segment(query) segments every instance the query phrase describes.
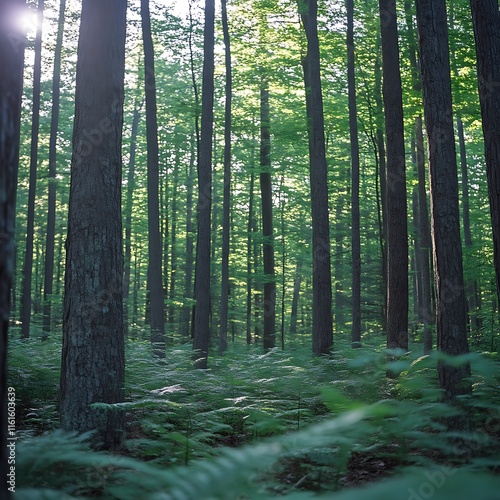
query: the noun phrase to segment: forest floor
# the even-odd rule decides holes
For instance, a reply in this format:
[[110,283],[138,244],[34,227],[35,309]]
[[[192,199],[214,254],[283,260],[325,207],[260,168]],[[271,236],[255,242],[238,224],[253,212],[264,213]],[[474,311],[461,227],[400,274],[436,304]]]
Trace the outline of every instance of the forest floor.
[[[291,498],[390,499],[426,497],[432,488],[434,498],[477,498],[500,499],[500,363],[498,353],[472,353],[463,360],[472,364],[473,395],[460,402],[460,408],[442,404],[436,376],[437,355],[421,356],[421,345],[415,342],[410,353],[390,363],[380,337],[373,337],[360,349],[353,350],[346,339],[338,339],[330,357],[312,358],[307,341],[299,337],[285,351],[275,350],[265,353],[255,346],[230,349],[223,357],[212,357],[209,370],[194,370],[189,344],[169,349],[165,362],[152,359],[148,342],[128,341],[126,385],[127,438],[122,449],[113,455],[93,451],[84,437],[59,432],[58,403],[60,363],[60,342],[55,338],[43,343],[36,339],[11,342],[9,366],[9,385],[16,389],[19,487],[25,498],[71,498],[147,499],[152,498],[192,499],[269,498],[280,496]],[[448,431],[445,423],[459,412],[467,417],[468,432]],[[386,378],[387,364],[400,375],[395,379]],[[29,496],[43,490],[45,496]]]

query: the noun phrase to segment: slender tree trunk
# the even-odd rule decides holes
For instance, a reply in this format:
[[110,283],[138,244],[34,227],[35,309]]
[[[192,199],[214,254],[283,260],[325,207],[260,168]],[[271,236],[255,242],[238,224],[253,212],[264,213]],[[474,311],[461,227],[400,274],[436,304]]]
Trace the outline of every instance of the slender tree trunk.
[[[467,158],[463,122],[459,114],[457,117],[457,127],[459,142],[462,188],[462,211],[463,229],[464,243],[465,247],[470,249],[472,246],[472,235],[470,221],[469,188]],[[477,280],[469,279],[466,284],[468,299],[468,313],[470,325],[473,331],[477,331],[481,325],[477,315],[479,305],[477,299],[478,295],[477,286]]]
[[[191,299],[193,296],[192,277],[193,269],[193,256],[194,250],[192,210],[193,210],[193,183],[195,156],[194,142],[191,139],[191,145],[190,160],[188,169],[186,189],[186,250],[185,271],[184,294],[185,298]],[[188,337],[190,332],[189,325],[190,314],[192,307],[189,305],[184,306],[182,332],[185,337]]]
[[15,246],[14,242],[16,197],[19,156],[20,132],[20,121],[22,94],[25,35],[22,31],[18,19],[26,7],[24,1],[18,0],[0,1],[0,66],[2,70],[2,78],[0,78],[0,214],[0,293],[0,472],[1,476],[0,487],[0,497],[6,499],[10,498],[10,488],[15,488],[15,474],[13,478],[8,462],[9,442],[7,433],[11,425],[15,424],[12,412],[12,394],[7,390],[8,358],[8,330],[11,307],[10,294],[13,281],[13,273],[15,257]]
[[141,9],[142,31],[144,47],[145,85],[147,144],[148,182],[148,223],[149,245],[148,288],[150,293],[151,331],[151,341],[155,355],[165,357],[165,313],[162,264],[162,246],[160,230],[159,177],[159,157],[156,94],[154,59],[154,51],[151,33],[151,24],[149,8],[149,0],[141,0]]
[[43,329],[42,340],[47,339],[51,329],[51,307],[53,287],[54,271],[55,237],[56,207],[56,189],[57,157],[56,152],[58,126],[59,120],[61,55],[64,27],[66,0],[61,0],[60,5],[58,27],[58,31],[54,56],[54,62],[52,92],[52,108],[49,153],[48,194],[48,208],[46,238],[45,263],[44,276]]
[[299,257],[297,260],[293,292],[291,312],[290,327],[290,335],[296,334],[297,328],[298,306],[299,299],[300,293],[300,289],[302,278],[302,259]]
[[[375,93],[376,115],[376,138],[375,142],[376,154],[376,160],[378,159],[379,174],[378,178],[380,187],[380,207],[378,212],[379,222],[379,235],[381,250],[381,261],[382,283],[383,300],[382,313],[382,323],[383,331],[387,331],[387,173],[386,156],[383,127],[382,80],[382,72],[379,56],[375,60],[374,74],[375,72]],[[378,40],[379,44],[382,42]]]
[[[249,208],[247,230],[247,282],[246,313],[246,337],[247,343],[249,346],[252,342],[252,285],[253,281],[252,276],[253,239],[254,201],[254,193],[255,175],[252,167],[250,182],[249,204]],[[253,163],[254,152],[252,149],[252,165]]]
[[481,107],[489,196],[493,236],[494,256],[497,290],[497,301],[500,305],[500,129],[499,125],[500,121],[500,12],[497,0],[470,0],[476,45],[479,96]]
[[270,349],[275,347],[276,339],[275,309],[276,293],[273,223],[273,214],[271,168],[271,161],[270,154],[271,150],[270,133],[269,90],[265,80],[262,84],[260,93],[261,105],[260,109],[261,127],[260,160],[260,179],[262,210],[263,256],[264,280],[264,320],[263,343],[264,349]]
[[317,26],[317,0],[306,0],[299,4],[301,17],[305,29],[307,40],[307,54],[303,61],[307,108],[310,164],[312,222],[313,232],[312,240],[313,252],[313,325],[312,329],[313,343],[313,353],[317,355],[329,353],[333,343],[332,302],[329,221],[327,168],[325,150],[324,121],[320,69],[320,53]]
[[170,258],[171,262],[170,275],[170,284],[169,295],[170,304],[169,308],[168,321],[171,329],[173,328],[175,321],[175,314],[177,307],[174,303],[176,291],[177,269],[178,265],[177,248],[177,243],[178,195],[179,175],[180,161],[178,152],[175,157],[175,160],[173,172],[173,184],[172,207],[171,243],[171,247]]
[[416,117],[416,157],[417,161],[419,222],[418,221],[419,235],[419,254],[418,259],[420,263],[421,277],[421,302],[422,308],[420,312],[420,316],[423,322],[423,332],[424,354],[428,354],[432,351],[433,343],[432,332],[430,325],[434,324],[435,313],[433,308],[432,299],[431,276],[431,234],[429,224],[429,216],[427,204],[427,197],[425,167],[424,141],[423,137],[422,116]]
[[231,138],[232,76],[230,40],[227,15],[226,0],[221,0],[223,29],[225,49],[226,85],[225,90],[226,94],[225,111],[224,138],[224,176],[222,236],[222,253],[220,323],[219,352],[223,353],[227,347],[228,310],[229,302],[229,261],[230,239],[230,211],[231,179]]
[[31,146],[30,153],[30,169],[28,203],[27,227],[26,232],[26,246],[23,273],[23,283],[21,299],[21,320],[22,324],[21,333],[22,338],[30,338],[32,281],[33,263],[34,229],[35,206],[37,173],[38,151],[38,142],[40,118],[40,92],[41,70],[42,30],[44,6],[44,0],[38,0],[37,18],[38,16],[35,44],[34,78],[33,89],[32,112]]
[[385,108],[386,145],[387,157],[387,321],[387,348],[408,350],[408,261],[407,206],[405,163],[405,154],[401,81],[399,65],[399,52],[396,7],[394,0],[379,0],[383,63],[383,92]]
[[136,100],[134,110],[132,125],[127,181],[127,188],[125,206],[125,246],[124,269],[124,324],[127,337],[130,326],[129,323],[129,307],[130,285],[131,269],[132,247],[131,243],[132,227],[132,218],[133,196],[135,185],[135,162],[138,128],[142,104]]
[[198,163],[198,190],[199,190],[197,211],[198,219],[198,227],[196,257],[195,296],[196,304],[194,319],[194,338],[193,347],[197,355],[196,366],[203,369],[207,368],[208,352],[210,337],[209,321],[210,311],[210,262],[211,226],[210,222],[211,214],[212,151],[213,124],[214,82],[214,27],[215,9],[214,0],[205,0],[204,58],[203,67],[202,105],[200,151]]
[[335,211],[335,247],[334,262],[335,284],[335,318],[337,331],[342,331],[345,324],[345,318],[344,314],[345,300],[342,282],[342,272],[343,250],[344,228],[342,220],[343,203],[344,203],[343,195],[340,195],[338,199]]
[[69,209],[65,285],[60,411],[62,428],[70,431],[85,432],[96,429],[95,442],[112,449],[121,445],[125,432],[125,416],[123,410],[91,408],[92,403],[100,402],[113,404],[123,402],[125,357],[124,351],[123,304],[123,277],[121,203],[122,168],[121,147],[123,116],[126,15],[126,1],[118,0],[96,3],[92,0],[83,0],[82,7],[76,76],[75,116]]
[[[431,212],[434,265],[437,287],[437,345],[439,350],[451,356],[468,353],[466,319],[466,306],[463,282],[462,257],[459,221],[458,186],[454,132],[453,126],[451,86],[446,5],[445,0],[416,0],[419,37],[420,60],[426,129],[427,128],[431,193]],[[445,399],[453,400],[456,396],[470,392],[471,388],[467,378],[470,374],[470,365],[454,366],[441,361],[438,367],[439,383],[445,394]]]
[[282,173],[280,185],[279,198],[281,230],[282,263],[281,270],[282,285],[281,296],[281,347],[283,351],[285,348],[285,307],[286,285],[286,257],[287,259],[286,251],[285,228],[285,200],[281,198],[283,197],[284,173]]
[[348,80],[349,108],[349,120],[351,151],[351,180],[352,184],[351,191],[351,226],[352,270],[352,324],[351,341],[353,347],[360,347],[361,343],[361,272],[360,239],[360,211],[359,188],[359,151],[356,96],[355,75],[354,19],[354,0],[347,0],[346,4],[347,8],[347,24]]

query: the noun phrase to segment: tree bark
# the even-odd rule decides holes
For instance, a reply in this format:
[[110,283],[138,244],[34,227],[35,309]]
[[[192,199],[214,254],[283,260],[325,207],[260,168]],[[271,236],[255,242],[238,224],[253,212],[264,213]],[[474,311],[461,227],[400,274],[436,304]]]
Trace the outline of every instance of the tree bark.
[[408,350],[408,253],[406,177],[401,78],[400,73],[396,5],[393,0],[379,0],[381,27],[383,79],[383,94],[385,109],[386,144],[387,160],[386,194],[387,198],[387,348]]
[[148,206],[149,263],[148,270],[148,287],[150,295],[150,314],[151,342],[153,346],[153,352],[159,357],[165,357],[165,312],[162,263],[162,246],[160,228],[159,179],[159,159],[156,90],[154,62],[154,51],[151,33],[151,24],[149,8],[149,0],[141,0],[141,11],[142,31],[144,48],[145,86],[146,118],[147,151],[148,174],[147,178]]
[[61,0],[60,5],[58,25],[58,31],[54,56],[53,82],[52,85],[52,109],[49,148],[48,196],[48,208],[46,238],[44,281],[43,295],[44,299],[43,304],[43,331],[42,340],[47,339],[51,329],[51,307],[53,287],[54,271],[55,239],[56,205],[56,184],[57,162],[57,135],[59,119],[60,97],[60,80],[61,56],[64,28],[66,0]]
[[129,319],[129,306],[131,269],[132,249],[131,241],[132,231],[132,220],[133,194],[135,186],[135,162],[138,128],[142,104],[136,100],[134,110],[132,125],[127,181],[127,187],[125,205],[125,246],[124,269],[124,324],[127,337],[130,328]]
[[359,178],[359,150],[356,95],[355,76],[354,18],[354,0],[347,0],[347,42],[348,64],[348,88],[349,122],[351,150],[351,237],[352,263],[352,328],[351,337],[352,347],[361,347],[361,276],[360,221]]
[[264,350],[274,348],[276,344],[276,326],[275,322],[276,306],[276,292],[274,246],[273,222],[272,184],[271,175],[271,165],[270,120],[268,83],[264,81],[261,86],[260,99],[261,138],[260,147],[260,179],[262,210],[263,256],[264,280],[264,296],[263,304],[264,320],[263,343]]
[[427,197],[425,167],[424,141],[423,137],[422,116],[416,117],[416,152],[418,183],[418,208],[419,219],[418,223],[419,233],[419,267],[421,271],[421,307],[420,316],[423,323],[423,332],[424,354],[431,353],[433,346],[433,340],[430,325],[434,324],[434,319],[435,315],[432,303],[431,272],[431,234],[429,224],[429,216],[427,204]]
[[312,220],[313,274],[313,324],[312,328],[313,346],[313,354],[318,355],[329,353],[333,343],[332,302],[329,221],[327,167],[326,161],[323,106],[320,71],[320,52],[317,28],[317,0],[304,0],[299,3],[299,9],[307,40],[307,54],[303,60],[304,78],[306,93],[306,105],[308,121]]
[[489,194],[490,209],[492,224],[494,252],[494,261],[497,289],[497,301],[500,305],[500,129],[499,125],[500,121],[500,12],[497,0],[470,0],[476,45],[479,96],[481,107],[483,132],[485,147],[485,154]]
[[125,427],[125,416],[122,410],[94,408],[90,405],[99,402],[114,404],[124,401],[124,363],[122,224],[121,219],[121,187],[122,175],[121,144],[123,117],[126,13],[126,1],[114,0],[97,3],[91,0],[83,0],[82,7],[76,78],[75,115],[69,208],[65,286],[60,409],[61,427],[66,430],[84,432],[96,429],[94,441],[110,449],[118,447],[124,439]]
[[[451,84],[446,6],[445,0],[416,0],[419,38],[421,75],[423,92],[425,121],[427,130],[431,194],[431,221],[434,265],[437,293],[436,311],[437,337],[437,347],[441,352],[451,355],[468,353],[466,319],[466,305],[463,281],[462,258],[459,221],[458,186],[455,143],[453,124]],[[445,399],[452,400],[457,396],[471,391],[470,383],[466,380],[470,373],[470,365],[454,366],[441,361],[438,367],[439,385],[445,392]]]
[[196,307],[194,316],[193,347],[196,352],[196,366],[202,369],[207,368],[209,343],[210,339],[210,284],[211,206],[212,158],[214,86],[214,39],[215,9],[214,0],[205,0],[204,56],[203,67],[202,102],[200,152],[198,162],[198,204],[197,208],[198,222],[195,279],[195,293]]
[[9,480],[10,466],[8,462],[8,441],[7,433],[10,422],[8,410],[9,394],[7,388],[8,329],[11,306],[10,293],[13,280],[13,273],[15,257],[15,245],[14,241],[16,198],[19,156],[20,132],[20,121],[22,94],[25,35],[21,30],[18,20],[26,7],[23,0],[0,1],[0,66],[4,75],[0,79],[0,472],[1,476],[0,487],[0,498],[10,499]]
[[220,323],[219,352],[222,353],[227,349],[227,339],[229,296],[229,261],[230,239],[230,211],[231,179],[231,150],[232,84],[231,49],[227,13],[227,0],[221,0],[223,32],[225,48],[225,61],[226,77],[225,94],[226,92],[224,127],[224,163],[223,200],[222,243],[221,286]]
[[39,0],[37,11],[37,29],[35,43],[34,77],[33,88],[32,113],[31,145],[30,152],[30,166],[27,221],[25,254],[23,272],[23,282],[21,300],[21,337],[26,339],[30,337],[32,281],[33,265],[34,229],[35,206],[37,175],[38,149],[38,142],[40,119],[40,105],[42,49],[42,30],[44,6],[44,0]]

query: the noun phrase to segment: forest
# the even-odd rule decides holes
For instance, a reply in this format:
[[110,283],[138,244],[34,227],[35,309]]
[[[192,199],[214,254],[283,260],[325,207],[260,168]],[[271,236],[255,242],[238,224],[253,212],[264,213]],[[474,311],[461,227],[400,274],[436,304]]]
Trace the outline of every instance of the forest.
[[177,500],[311,498],[349,500],[500,499],[500,7],[495,0],[0,0],[0,498],[38,499]]

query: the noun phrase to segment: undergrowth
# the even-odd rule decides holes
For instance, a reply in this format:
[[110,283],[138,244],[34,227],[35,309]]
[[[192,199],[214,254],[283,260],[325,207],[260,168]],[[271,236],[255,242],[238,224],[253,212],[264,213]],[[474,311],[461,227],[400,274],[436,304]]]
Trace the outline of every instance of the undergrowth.
[[[497,354],[471,354],[458,361],[472,363],[473,394],[461,401],[461,409],[442,404],[436,378],[437,353],[430,356],[404,355],[388,365],[388,353],[376,344],[354,350],[337,340],[337,351],[328,357],[312,358],[305,348],[282,352],[274,350],[264,354],[257,347],[230,351],[220,358],[213,357],[210,370],[194,370],[189,345],[168,351],[166,361],[153,361],[149,343],[130,340],[127,344],[126,403],[120,405],[127,413],[127,439],[122,450],[113,455],[91,450],[88,437],[59,432],[57,415],[60,357],[57,339],[49,341],[11,341],[8,383],[16,389],[18,442],[16,495],[29,500],[38,498],[167,499],[253,499],[283,496],[290,498],[388,499],[451,498],[500,499],[500,457],[498,451],[500,428],[499,360]],[[469,430],[459,433],[446,431],[445,420],[459,411],[468,418]],[[387,368],[400,374],[395,380],[386,377]]]

